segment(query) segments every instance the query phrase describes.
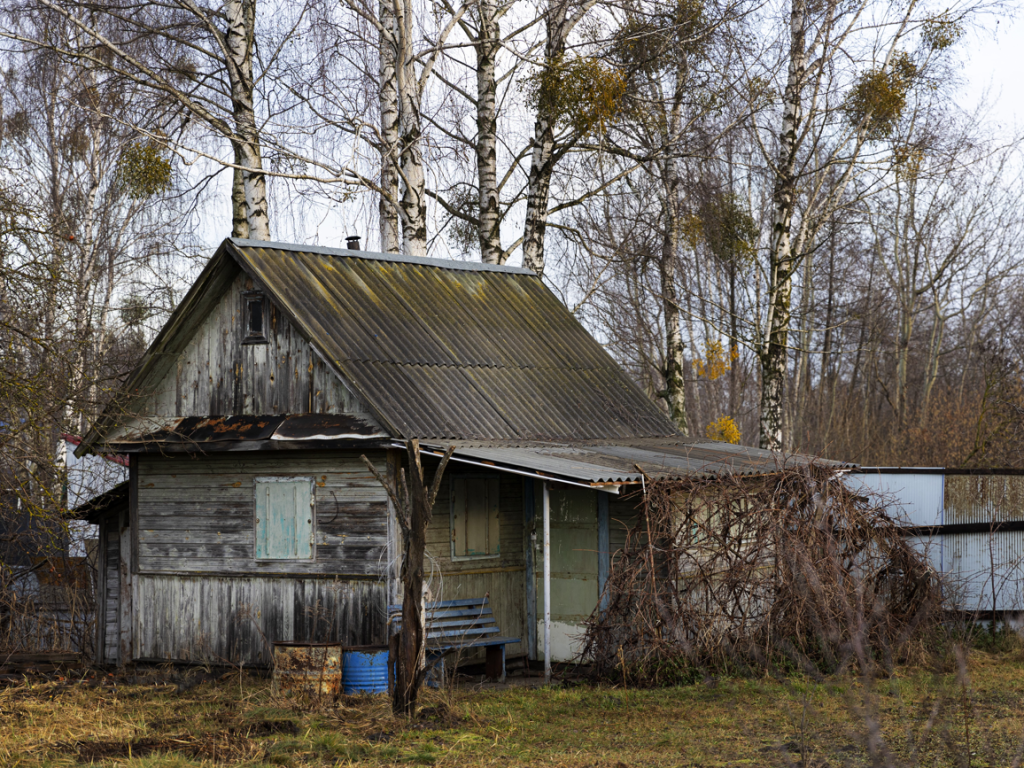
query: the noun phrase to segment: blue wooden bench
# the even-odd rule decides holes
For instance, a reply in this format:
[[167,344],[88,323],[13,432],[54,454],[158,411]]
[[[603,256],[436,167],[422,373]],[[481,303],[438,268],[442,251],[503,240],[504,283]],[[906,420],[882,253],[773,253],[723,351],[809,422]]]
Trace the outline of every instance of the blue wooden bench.
[[[485,597],[428,603],[426,607],[426,649],[428,665],[437,666],[439,661],[443,666],[443,657],[450,653],[480,647],[486,648],[485,670],[488,677],[503,682],[506,676],[505,661],[505,645],[520,642],[520,638],[501,636],[489,602],[489,596]],[[394,627],[394,633],[401,630],[401,605],[388,605],[389,624]]]

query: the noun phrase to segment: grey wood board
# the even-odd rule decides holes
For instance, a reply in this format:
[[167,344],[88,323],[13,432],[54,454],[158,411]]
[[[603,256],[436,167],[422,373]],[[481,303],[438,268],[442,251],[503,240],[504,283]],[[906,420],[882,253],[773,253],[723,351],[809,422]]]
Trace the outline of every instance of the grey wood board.
[[349,645],[375,644],[384,642],[385,585],[380,582],[262,577],[193,577],[144,575],[139,580],[140,607],[136,617],[140,657],[200,662],[209,661],[266,665],[271,661],[271,642],[280,640],[296,642],[339,641]]

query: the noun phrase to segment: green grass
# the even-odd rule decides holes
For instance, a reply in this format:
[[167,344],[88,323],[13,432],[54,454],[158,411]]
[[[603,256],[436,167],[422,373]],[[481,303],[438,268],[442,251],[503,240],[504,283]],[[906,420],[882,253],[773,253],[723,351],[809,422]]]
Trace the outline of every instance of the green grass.
[[866,766],[874,763],[866,748],[874,726],[893,764],[984,767],[1012,765],[1024,746],[1024,658],[1016,654],[973,654],[968,678],[909,667],[868,687],[856,677],[815,682],[805,678],[733,680],[654,690],[583,686],[455,692],[451,697],[429,690],[423,697],[429,717],[409,722],[391,717],[385,697],[348,697],[331,706],[272,696],[267,681],[237,675],[178,694],[173,686],[155,684],[94,687],[72,681],[0,688],[0,765],[22,768],[45,766],[120,765],[136,768],[195,768],[199,766],[567,766],[585,768],[651,766]]

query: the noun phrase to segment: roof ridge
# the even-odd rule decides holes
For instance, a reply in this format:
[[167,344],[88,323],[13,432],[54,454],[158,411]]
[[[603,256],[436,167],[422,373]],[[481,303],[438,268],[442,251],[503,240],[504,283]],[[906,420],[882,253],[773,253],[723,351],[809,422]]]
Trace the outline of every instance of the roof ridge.
[[393,253],[385,253],[352,249],[257,240],[233,237],[228,239],[237,247],[276,250],[344,258],[414,264],[441,269],[464,271],[491,272],[537,277],[535,272],[519,267],[428,257],[419,257]]

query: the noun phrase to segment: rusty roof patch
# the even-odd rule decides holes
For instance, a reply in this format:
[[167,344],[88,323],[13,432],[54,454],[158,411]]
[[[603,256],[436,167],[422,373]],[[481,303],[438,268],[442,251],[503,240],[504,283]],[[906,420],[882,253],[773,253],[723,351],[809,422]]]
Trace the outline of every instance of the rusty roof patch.
[[356,440],[379,439],[386,437],[371,423],[355,414],[298,414],[294,415],[277,415],[210,417],[189,417],[171,420],[165,424],[144,434],[128,434],[118,439],[118,445],[198,445],[250,441],[282,440],[286,441],[309,440]]

